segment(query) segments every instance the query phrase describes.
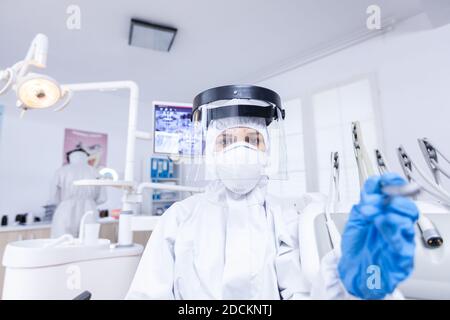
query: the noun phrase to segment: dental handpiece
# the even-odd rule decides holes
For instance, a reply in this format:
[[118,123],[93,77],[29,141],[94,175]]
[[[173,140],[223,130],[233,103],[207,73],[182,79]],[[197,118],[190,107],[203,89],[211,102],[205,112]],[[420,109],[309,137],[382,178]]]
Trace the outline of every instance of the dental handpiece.
[[[436,248],[440,247],[443,243],[443,239],[439,232],[430,219],[420,213],[418,218],[417,224],[421,233],[422,238],[426,246],[430,248]],[[413,197],[417,195],[421,192],[421,187],[415,183],[410,183],[403,186],[386,186],[382,188],[383,193],[389,196],[396,196]]]

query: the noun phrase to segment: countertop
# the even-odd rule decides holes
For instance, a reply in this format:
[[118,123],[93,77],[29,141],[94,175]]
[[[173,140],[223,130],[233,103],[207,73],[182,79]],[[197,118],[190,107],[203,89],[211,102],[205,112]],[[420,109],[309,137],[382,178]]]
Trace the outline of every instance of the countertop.
[[[11,232],[24,231],[42,229],[46,229],[51,227],[51,223],[49,222],[39,222],[35,223],[26,225],[18,225],[0,226],[0,232]],[[109,218],[103,218],[99,219],[99,223],[104,224],[113,223],[117,223],[118,221],[119,220],[113,218],[107,217]]]
[[47,222],[38,222],[40,223],[36,223],[25,225],[15,225],[1,226],[0,228],[0,232],[6,232],[23,231],[41,229],[51,228],[51,224]]

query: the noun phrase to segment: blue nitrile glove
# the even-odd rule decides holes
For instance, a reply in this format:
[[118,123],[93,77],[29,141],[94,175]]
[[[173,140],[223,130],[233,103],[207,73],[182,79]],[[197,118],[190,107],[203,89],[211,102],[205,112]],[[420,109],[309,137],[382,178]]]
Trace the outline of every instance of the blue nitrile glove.
[[382,176],[371,177],[365,183],[359,204],[353,206],[349,219],[343,232],[341,246],[342,255],[338,267],[340,279],[349,293],[363,299],[382,299],[388,294],[392,293],[400,282],[404,280],[411,274],[414,264],[415,243],[414,238],[415,231],[414,227],[418,217],[418,209],[410,199],[398,196],[390,197],[382,193],[382,186],[396,186],[403,185],[407,182],[398,175],[390,173]]

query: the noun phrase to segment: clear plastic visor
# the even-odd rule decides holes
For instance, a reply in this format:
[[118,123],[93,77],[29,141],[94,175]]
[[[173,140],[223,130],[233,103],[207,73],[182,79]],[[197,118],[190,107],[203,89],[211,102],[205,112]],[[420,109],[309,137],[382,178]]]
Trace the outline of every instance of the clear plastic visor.
[[[193,128],[192,132],[193,150],[190,160],[190,166],[186,166],[186,179],[193,181],[209,181],[218,179],[216,172],[219,157],[224,155],[235,146],[240,146],[252,149],[258,154],[254,156],[263,167],[263,175],[272,179],[283,180],[287,179],[286,141],[284,131],[284,122],[279,109],[275,109],[271,104],[258,100],[235,99],[231,100],[220,101],[200,106],[193,115]],[[256,111],[257,116],[248,115],[242,116],[233,114],[229,117],[223,116],[217,119],[207,118],[213,114],[226,114],[230,109],[225,108],[238,106],[251,106],[250,111],[260,106],[261,112]],[[277,112],[278,117],[270,121],[259,115],[267,114],[268,108]],[[263,163],[259,159],[264,159]]]

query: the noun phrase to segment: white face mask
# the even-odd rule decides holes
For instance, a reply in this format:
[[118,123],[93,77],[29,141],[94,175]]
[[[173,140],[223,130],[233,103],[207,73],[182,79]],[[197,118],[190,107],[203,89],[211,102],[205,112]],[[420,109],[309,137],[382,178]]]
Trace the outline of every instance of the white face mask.
[[215,158],[216,166],[216,172],[219,178],[230,191],[237,194],[243,195],[248,193],[254,189],[259,182],[263,173],[267,160],[266,154],[263,152],[258,150],[248,143],[235,143],[223,151],[216,154]]

